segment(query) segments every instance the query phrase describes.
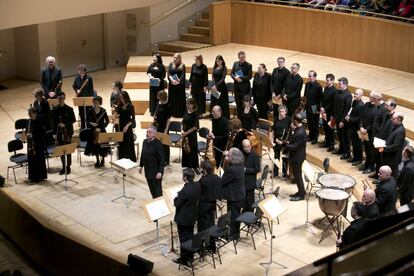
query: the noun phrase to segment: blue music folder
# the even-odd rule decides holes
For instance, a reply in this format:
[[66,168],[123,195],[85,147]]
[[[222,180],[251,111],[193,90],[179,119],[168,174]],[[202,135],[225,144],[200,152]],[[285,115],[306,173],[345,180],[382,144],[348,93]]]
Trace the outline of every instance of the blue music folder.
[[239,70],[235,72],[235,76],[236,76],[240,78],[244,77],[244,75],[242,71],[243,70]]
[[149,80],[150,86],[153,87],[158,87],[160,84],[160,80],[157,78],[153,78]]

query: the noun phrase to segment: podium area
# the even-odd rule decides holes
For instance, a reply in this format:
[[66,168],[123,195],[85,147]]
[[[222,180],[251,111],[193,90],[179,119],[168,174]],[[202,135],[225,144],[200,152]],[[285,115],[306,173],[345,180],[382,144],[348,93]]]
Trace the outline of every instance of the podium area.
[[[84,252],[78,260],[71,260],[74,268],[90,258],[89,265],[98,267],[101,261],[119,271],[127,270],[127,255],[132,253],[154,262],[153,275],[188,275],[188,271],[180,270],[172,260],[178,256],[173,253],[163,256],[158,250],[142,251],[156,243],[156,228],[145,216],[144,205],[151,197],[145,178],[134,169],[128,172],[125,181],[126,195],[136,198],[127,208],[122,204],[115,204],[110,201],[118,196],[122,188],[122,176],[118,174],[99,174],[110,167],[108,156],[104,168],[94,169],[95,157],[82,157],[82,168],[74,152],[70,179],[80,183],[73,186],[69,183],[67,192],[62,185],[54,185],[62,178],[58,173],[61,167],[60,158],[51,158],[48,180],[35,185],[28,183],[24,168],[16,170],[17,184],[9,178],[5,188],[0,188],[0,223],[10,237],[17,235],[22,245],[22,250],[41,248],[47,245],[34,241],[28,242],[27,237],[33,237],[33,229],[41,229],[55,238],[59,235],[64,254],[76,251],[74,247]],[[318,73],[318,80],[323,80],[326,73],[333,73],[337,78],[344,76],[348,78],[352,88],[361,87],[367,92],[373,89],[382,92],[389,97],[395,97],[400,105],[396,108],[405,114],[404,124],[411,142],[414,137],[414,111],[409,108],[414,102],[410,95],[414,82],[414,74],[370,65],[294,51],[237,44],[227,44],[183,53],[183,61],[189,69],[196,54],[202,54],[209,69],[213,66],[215,55],[222,54],[229,69],[237,57],[237,51],[245,50],[247,61],[252,62],[254,71],[259,63],[265,63],[270,74],[278,56],[285,56],[287,67],[296,62],[301,64],[300,73],[304,78],[311,68]],[[331,231],[319,245],[321,234],[327,225],[315,224],[312,228],[314,235],[302,229],[293,229],[303,224],[306,218],[306,201],[290,202],[288,195],[296,192],[296,186],[283,178],[275,178],[272,183],[275,188],[280,186],[279,203],[287,210],[279,216],[280,224],[273,222],[273,233],[276,237],[273,242],[272,260],[287,267],[272,266],[269,275],[279,275],[286,274],[336,251],[336,236]],[[231,243],[221,250],[223,264],[213,269],[209,259],[196,267],[196,273],[204,275],[258,275],[266,272],[259,263],[269,262],[270,239],[264,239],[263,232],[255,236],[257,250],[253,249],[250,238],[244,239],[237,246],[238,255],[235,254]],[[31,93],[38,83],[19,80],[12,80],[4,82],[10,89],[0,92],[0,129],[0,141],[4,146],[0,148],[0,166],[5,169],[9,164],[9,154],[5,145],[14,137],[14,121],[27,116],[27,109],[34,100]],[[131,57],[126,69],[118,68],[89,73],[94,79],[95,88],[103,100],[103,107],[109,112],[109,101],[113,81],[124,80],[141,85],[147,84],[146,69],[152,57]],[[310,143],[307,147],[307,160],[312,164],[315,171],[321,171],[323,158],[331,158],[331,171],[353,176],[357,183],[354,200],[361,197],[362,179],[368,179],[348,163]],[[171,165],[166,167],[163,182],[163,190],[182,184],[181,164],[172,162],[179,157],[179,148],[171,148]],[[170,224],[173,214],[159,220],[159,242],[171,245]],[[315,223],[325,216],[319,207],[317,198],[313,194],[309,199],[309,221]],[[135,133],[140,144],[145,137],[145,129],[139,128],[141,122],[152,122],[148,109],[145,114],[136,116],[137,126]],[[73,78],[63,79],[63,90],[66,94],[66,103],[72,107],[75,94],[71,88]],[[127,89],[133,101],[148,101],[148,90],[140,88]],[[37,228],[24,227],[24,221],[16,226],[23,217],[38,223]],[[207,119],[202,119],[199,126],[211,128],[211,122]],[[272,163],[265,154],[262,166]],[[270,177],[265,185],[267,193],[270,188]],[[31,258],[42,259],[37,251]],[[80,127],[75,123],[75,137]],[[164,57],[164,64],[168,66],[169,58]],[[177,239],[177,231],[174,225],[174,235]],[[176,238],[173,245],[178,249]],[[113,131],[110,124],[106,130]],[[228,75],[225,81],[232,82]],[[178,117],[171,120],[182,121]],[[265,221],[266,232],[269,229]]]

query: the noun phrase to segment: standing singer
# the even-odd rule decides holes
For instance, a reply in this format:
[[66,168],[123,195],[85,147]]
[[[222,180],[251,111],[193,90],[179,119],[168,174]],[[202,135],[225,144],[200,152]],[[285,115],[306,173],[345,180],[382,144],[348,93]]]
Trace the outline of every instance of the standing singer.
[[45,141],[45,130],[43,125],[41,121],[37,115],[37,110],[31,106],[28,111],[28,113],[30,118],[26,132],[28,138],[27,142],[28,158],[28,179],[33,183],[37,183],[47,179],[47,172],[45,160],[45,152],[46,148]]
[[[93,79],[88,75],[87,74],[87,69],[86,65],[82,64],[77,67],[78,74],[75,78],[72,86],[75,92],[77,97],[90,97],[94,96],[94,92]],[[87,127],[86,125],[85,116],[88,112],[91,107],[90,106],[86,106],[86,114],[83,106],[79,106],[79,115],[81,122],[81,129],[83,129]]]

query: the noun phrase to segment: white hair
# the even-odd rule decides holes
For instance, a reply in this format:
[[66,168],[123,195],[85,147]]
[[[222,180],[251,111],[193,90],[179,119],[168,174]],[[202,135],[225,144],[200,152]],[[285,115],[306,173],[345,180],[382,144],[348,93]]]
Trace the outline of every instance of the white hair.
[[47,64],[51,61],[53,61],[54,64],[56,61],[55,57],[51,56],[48,56],[46,59],[46,64]]

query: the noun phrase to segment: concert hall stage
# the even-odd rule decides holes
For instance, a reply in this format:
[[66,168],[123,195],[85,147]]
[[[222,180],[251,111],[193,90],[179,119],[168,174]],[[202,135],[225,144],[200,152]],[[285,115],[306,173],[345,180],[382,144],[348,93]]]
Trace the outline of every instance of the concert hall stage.
[[[17,184],[9,178],[7,187],[0,189],[0,228],[36,261],[60,272],[66,263],[75,270],[90,266],[91,271],[129,273],[126,265],[128,253],[133,253],[154,262],[154,275],[188,275],[188,271],[178,271],[178,266],[171,261],[177,256],[172,252],[165,257],[155,250],[143,254],[144,250],[156,242],[155,224],[147,221],[142,208],[144,202],[151,198],[144,176],[135,170],[128,174],[126,181],[126,194],[137,198],[127,207],[123,204],[110,202],[122,193],[122,179],[121,174],[98,176],[102,169],[94,169],[94,158],[82,156],[82,168],[77,161],[74,153],[72,171],[68,178],[78,181],[77,185],[70,184],[67,192],[61,184],[54,184],[63,178],[58,175],[60,160],[50,159],[50,171],[47,181],[34,185],[27,183],[24,169],[17,169]],[[304,77],[311,68],[317,71],[319,80],[323,79],[326,73],[333,73],[336,77],[347,76],[352,87],[361,87],[367,90],[378,90],[399,99],[406,107],[397,107],[407,115],[404,123],[407,129],[414,130],[413,111],[406,108],[414,104],[410,93],[414,84],[413,74],[331,58],[291,51],[235,44],[230,44],[183,53],[183,60],[187,67],[187,75],[195,54],[202,54],[208,67],[212,67],[215,55],[222,54],[230,68],[239,50],[246,50],[247,60],[256,68],[263,61],[271,72],[278,56],[286,56],[286,67],[295,61],[301,64],[300,74]],[[274,260],[288,267],[283,269],[274,264],[271,275],[280,275],[297,269],[335,251],[336,236],[332,233],[319,244],[321,232],[326,225],[317,223],[312,228],[317,235],[293,227],[304,224],[306,217],[306,201],[290,202],[287,195],[296,192],[296,185],[288,183],[284,178],[274,178],[274,187],[280,186],[280,201],[287,210],[280,218],[280,225],[275,224]],[[205,275],[255,275],[264,273],[264,269],[258,264],[269,260],[269,241],[259,232],[256,239],[257,251],[252,248],[250,238],[241,240],[237,248],[239,254],[235,255],[231,245],[222,250],[223,265],[216,263],[218,269],[213,269],[210,258],[196,268],[196,272]],[[0,148],[0,163],[4,170],[9,164],[6,143],[14,137],[14,120],[27,117],[26,109],[33,100],[30,92],[39,84],[15,80],[5,83],[11,88],[0,93],[1,115],[0,126],[2,130],[0,141],[4,146]],[[152,57],[131,57],[126,70],[118,68],[91,73],[97,91],[104,99],[104,107],[109,111],[109,99],[112,82],[117,79],[126,80],[126,85],[138,85],[128,90],[132,100],[144,101],[148,100],[146,69]],[[330,157],[332,169],[352,176],[357,180],[356,198],[360,198],[361,180],[366,178],[348,163],[314,145],[308,145],[307,160],[320,167],[324,157]],[[181,183],[181,164],[171,162],[171,167],[167,167],[163,182],[163,189]],[[316,222],[324,216],[318,205],[318,199],[312,194],[309,204],[309,221]],[[170,216],[160,220],[161,241],[170,244]],[[136,117],[138,121],[153,121],[147,112]],[[145,130],[136,128],[137,142],[145,138]],[[71,77],[64,80],[63,91],[70,91]],[[171,149],[171,161],[179,157],[178,149]],[[200,126],[211,127],[210,121],[203,119]],[[269,158],[265,157],[262,164],[270,164]],[[265,188],[269,192],[271,178]],[[73,103],[68,95],[68,105]],[[167,56],[163,63],[170,63]],[[48,259],[56,261],[55,266],[51,263]],[[109,169],[109,157],[105,166]],[[173,242],[177,250],[177,239]],[[229,75],[226,80],[231,81]]]

